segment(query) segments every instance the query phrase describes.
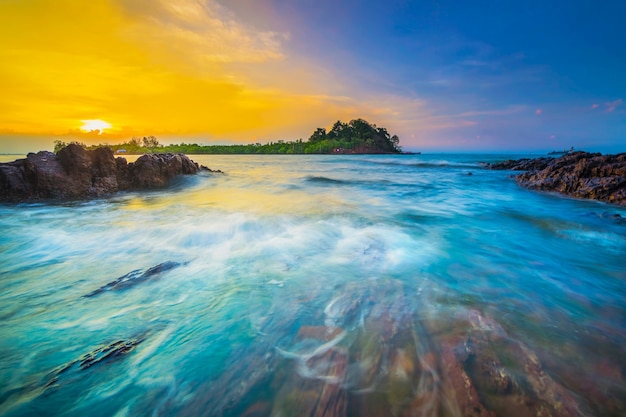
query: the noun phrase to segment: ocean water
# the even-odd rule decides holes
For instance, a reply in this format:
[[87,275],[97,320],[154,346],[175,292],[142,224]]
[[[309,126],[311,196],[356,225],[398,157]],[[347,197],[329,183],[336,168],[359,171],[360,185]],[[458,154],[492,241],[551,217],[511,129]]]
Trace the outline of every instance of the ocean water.
[[[94,201],[57,204],[0,205],[0,416],[296,416],[305,415],[466,416],[463,391],[497,415],[577,415],[626,416],[626,210],[612,205],[520,189],[510,177],[513,172],[484,170],[479,162],[507,159],[512,155],[210,156],[191,156],[197,162],[226,173],[181,178],[169,190],[122,194]],[[459,381],[471,380],[471,388],[459,388]]]

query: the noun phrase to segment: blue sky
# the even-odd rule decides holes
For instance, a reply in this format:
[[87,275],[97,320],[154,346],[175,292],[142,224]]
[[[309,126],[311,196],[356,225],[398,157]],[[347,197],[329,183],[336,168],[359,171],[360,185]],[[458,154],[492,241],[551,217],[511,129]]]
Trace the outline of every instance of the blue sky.
[[[420,132],[416,146],[439,148],[541,149],[571,147],[626,151],[626,1],[472,1],[302,1],[280,0],[264,1],[230,0],[222,2],[244,19],[261,26],[290,32],[290,49],[317,62],[355,89],[421,100],[432,115],[454,126]],[[411,142],[409,128],[402,136],[405,146]]]

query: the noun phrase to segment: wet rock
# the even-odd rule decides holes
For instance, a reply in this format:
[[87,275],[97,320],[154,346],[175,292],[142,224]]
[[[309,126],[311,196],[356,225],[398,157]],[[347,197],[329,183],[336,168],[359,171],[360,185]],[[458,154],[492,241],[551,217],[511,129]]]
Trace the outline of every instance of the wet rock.
[[298,332],[296,337],[299,339],[305,339],[310,338],[317,339],[325,341],[329,341],[340,335],[342,331],[342,329],[338,327],[316,326],[301,326]]
[[554,158],[546,157],[536,158],[535,159],[525,158],[517,160],[507,160],[502,162],[492,163],[488,163],[484,165],[489,169],[496,170],[517,170],[521,171],[538,170],[544,169]]
[[146,339],[148,333],[143,333],[126,340],[118,340],[99,347],[91,351],[77,359],[63,365],[57,368],[48,374],[44,387],[49,388],[57,385],[61,376],[70,372],[83,371],[94,366],[110,361],[125,355],[131,352],[141,343]]
[[526,188],[545,191],[553,191],[574,197],[593,199],[626,206],[626,153],[614,155],[602,155],[598,153],[576,152],[571,152],[559,158],[540,158],[532,160],[508,161],[496,164],[488,164],[487,167],[491,169],[512,169],[528,171],[516,176],[517,183]]
[[527,188],[548,191],[554,191],[579,198],[589,198],[626,206],[626,153],[615,155],[592,154],[583,152],[576,152],[557,159],[542,170],[524,173],[515,178],[519,184]]
[[120,340],[99,348],[87,354],[80,359],[79,367],[83,370],[107,360],[129,353],[142,341],[138,339],[132,340]]
[[22,201],[34,199],[62,199],[79,197],[82,185],[81,179],[68,174],[56,155],[50,152],[43,151],[36,154],[31,153],[24,159],[0,164],[0,201]]
[[536,354],[520,341],[511,338],[498,322],[472,310],[468,315],[471,331],[466,343],[469,355],[463,365],[477,390],[482,396],[486,405],[498,415],[537,416],[569,417],[586,415],[576,397],[551,377],[544,369]]
[[454,415],[481,417],[494,417],[497,415],[493,411],[487,410],[481,401],[477,390],[474,383],[464,368],[464,363],[470,355],[463,349],[459,352],[459,343],[448,342],[441,345],[441,367],[443,378],[443,396],[448,399],[447,403],[452,410]]
[[200,166],[183,154],[154,154],[141,156],[135,163],[129,163],[123,158],[115,158],[112,150],[107,147],[89,151],[76,144],[70,144],[56,154],[44,151],[35,154],[31,152],[26,158],[7,163],[0,163],[0,201],[11,202],[50,200],[79,199],[99,197],[126,190],[139,190],[166,187],[177,175],[192,175],[202,171],[216,172]]
[[344,349],[334,348],[326,351],[321,355],[312,357],[308,360],[306,365],[310,368],[315,370],[315,374],[309,378],[303,377],[297,373],[292,373],[276,396],[271,416],[287,416],[336,417],[345,416],[347,411],[347,392],[342,386],[346,375],[348,360],[348,354]]
[[[297,317],[290,308],[289,315],[274,314],[255,343],[233,353],[227,370],[200,390],[194,404],[186,404],[182,415],[319,416],[423,416],[437,415],[491,417],[514,415],[519,417],[544,416],[564,417],[588,415],[576,396],[550,376],[535,353],[524,344],[512,338],[498,322],[475,310],[455,310],[453,318],[445,321],[423,320],[408,300],[402,282],[390,279],[377,279],[351,283],[335,290],[335,297],[326,301],[326,308]],[[306,299],[313,305],[319,305],[314,294]]]
[[366,294],[367,303],[360,303],[371,307],[364,311],[361,327],[356,330],[356,337],[350,347],[350,373],[346,384],[350,390],[349,403],[350,415],[369,416],[403,416],[429,412],[433,410],[432,401],[436,382],[431,373],[419,359],[418,352],[422,350],[416,331],[416,324],[413,319],[413,310],[404,293],[404,288],[401,281],[386,279],[369,281]]
[[162,273],[181,266],[179,262],[167,261],[146,270],[147,271],[138,270],[134,270],[99,288],[83,296],[87,298],[92,297],[107,291],[114,291],[124,289],[138,284]]
[[271,414],[271,404],[268,402],[259,402],[252,405],[245,410],[241,416],[242,417],[265,417]]

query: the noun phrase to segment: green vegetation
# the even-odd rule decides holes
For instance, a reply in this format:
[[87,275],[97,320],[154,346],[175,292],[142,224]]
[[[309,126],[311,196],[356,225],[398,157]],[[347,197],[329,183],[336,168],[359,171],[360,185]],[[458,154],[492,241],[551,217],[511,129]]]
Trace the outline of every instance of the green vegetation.
[[[307,141],[300,139],[293,141],[285,141],[281,140],[264,144],[259,143],[236,145],[209,145],[187,144],[161,145],[156,137],[152,136],[140,138],[135,137],[125,143],[112,145],[104,144],[87,147],[89,149],[108,146],[116,153],[137,154],[152,153],[156,152],[163,153],[208,154],[348,154],[371,153],[400,153],[399,138],[395,135],[391,136],[385,128],[370,124],[362,119],[355,119],[348,123],[336,122],[328,132],[323,128],[316,129]],[[67,143],[60,141],[55,141],[55,152],[64,147]]]
[[76,141],[74,141],[67,143],[60,140],[55,140],[54,143],[54,153],[56,153],[68,145],[73,144],[78,145],[84,148],[88,147],[83,143]]

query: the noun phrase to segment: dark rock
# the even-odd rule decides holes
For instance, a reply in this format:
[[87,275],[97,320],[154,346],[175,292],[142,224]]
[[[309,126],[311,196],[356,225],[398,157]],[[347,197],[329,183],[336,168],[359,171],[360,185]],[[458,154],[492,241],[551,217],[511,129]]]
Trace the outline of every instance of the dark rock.
[[548,158],[544,157],[542,158],[537,158],[533,159],[525,158],[518,160],[507,160],[502,162],[494,163],[488,163],[484,165],[489,169],[498,170],[519,170],[523,171],[544,169],[554,158]]
[[70,144],[58,152],[56,156],[59,162],[62,166],[67,174],[74,177],[83,177],[87,178],[90,174],[92,163],[90,156],[86,150],[80,146],[75,144]]
[[98,348],[80,358],[79,368],[83,370],[107,360],[127,354],[133,350],[142,340],[140,339],[134,339],[130,340],[119,340],[104,346]]
[[201,171],[216,172],[200,166],[183,154],[153,154],[141,156],[135,163],[129,163],[123,158],[115,158],[112,150],[107,147],[88,151],[76,144],[70,144],[56,154],[49,152],[29,153],[27,158],[0,164],[0,201],[13,202],[47,200],[80,199],[98,197],[114,194],[119,191],[149,189],[166,187],[175,176],[182,175],[192,175]]
[[133,286],[149,279],[169,270],[170,270],[182,265],[179,262],[168,261],[148,269],[144,273],[140,270],[134,270],[99,288],[85,295],[86,298],[92,297],[106,291],[118,290]]
[[118,340],[96,348],[80,357],[56,368],[48,374],[44,383],[44,389],[51,388],[57,386],[59,382],[59,378],[63,375],[73,373],[73,378],[81,378],[74,373],[78,371],[83,371],[93,366],[113,360],[129,353],[134,350],[136,346],[143,342],[149,333],[145,332],[127,340]]
[[502,163],[486,165],[490,169],[515,169],[528,171],[516,176],[517,183],[526,188],[545,191],[553,191],[579,198],[593,199],[626,206],[626,153],[614,155],[602,155],[598,153],[576,152],[571,152],[559,158],[539,158],[534,160],[506,161]]

